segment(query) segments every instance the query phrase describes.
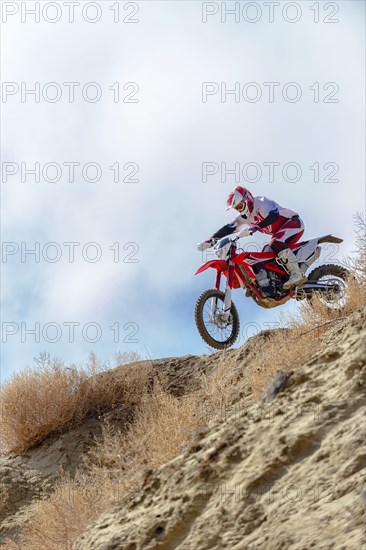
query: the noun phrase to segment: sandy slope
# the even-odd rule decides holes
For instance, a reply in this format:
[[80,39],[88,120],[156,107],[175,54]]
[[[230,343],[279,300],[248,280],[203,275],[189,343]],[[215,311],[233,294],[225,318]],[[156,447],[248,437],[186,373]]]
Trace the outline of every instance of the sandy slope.
[[[360,548],[364,541],[362,526],[364,510],[363,483],[365,420],[362,414],[366,403],[362,385],[365,381],[365,312],[359,312],[326,333],[320,352],[291,375],[284,390],[271,402],[254,403],[238,393],[236,405],[221,416],[221,421],[211,421],[186,453],[148,477],[142,490],[120,507],[102,516],[96,524],[88,529],[75,545],[75,550],[98,549],[215,549]],[[20,455],[10,454],[0,458],[0,542],[8,536],[15,537],[21,525],[29,519],[38,500],[50,493],[62,470],[73,474],[98,434],[104,418],[122,428],[132,411],[120,406],[48,440],[38,447]],[[265,344],[266,334],[262,333],[237,349],[200,357],[190,356],[150,361],[154,372],[165,373],[170,391],[175,395],[182,395],[194,387],[200,373],[213,370],[221,362],[234,365],[238,373],[244,375],[259,339]],[[122,370],[118,368],[104,375],[117,380]],[[140,369],[138,362],[130,368]]]
[[287,387],[272,401],[256,407],[245,399],[228,416],[226,422],[212,423],[187,452],[151,475],[140,492],[117,508],[105,514],[78,539],[74,550],[140,550],[266,549],[359,549],[365,544],[365,494],[363,486],[365,469],[365,398],[364,387],[366,376],[365,311],[358,312],[325,334],[323,347],[308,363],[298,368],[288,381]]
[[[61,472],[66,472],[72,476],[78,468],[82,468],[82,458],[94,443],[95,436],[100,436],[102,423],[107,419],[110,425],[123,429],[130,416],[131,410],[122,405],[103,414],[97,418],[90,418],[81,425],[74,427],[64,434],[51,437],[40,445],[22,454],[10,453],[0,457],[0,543],[8,537],[14,537],[19,531],[21,525],[29,519],[37,502],[52,491],[55,483],[59,478]],[[181,395],[189,391],[195,385],[199,373],[211,368],[218,359],[220,354],[204,357],[189,356],[177,358],[172,358],[150,361],[153,374],[157,372],[166,374],[167,386],[173,395]],[[118,367],[101,375],[111,377],[115,383],[123,372],[123,368]],[[128,367],[139,369],[139,362]]]

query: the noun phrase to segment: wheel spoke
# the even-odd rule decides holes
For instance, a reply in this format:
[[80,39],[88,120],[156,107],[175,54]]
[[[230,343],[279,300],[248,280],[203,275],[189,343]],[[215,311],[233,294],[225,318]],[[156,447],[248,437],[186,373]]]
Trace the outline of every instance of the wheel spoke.
[[[322,291],[320,294],[320,300],[328,307],[332,309],[340,309],[344,307],[346,303],[346,290],[347,290],[345,281],[339,277],[332,275],[325,275],[317,280],[318,282],[330,286],[329,291]],[[335,286],[339,288],[334,289]]]
[[[212,338],[217,341],[220,342],[226,341],[230,336],[232,331],[232,326],[226,322],[226,327],[221,324],[225,324],[222,320],[220,323],[219,316],[223,309],[222,310],[224,301],[217,297],[210,297],[205,303],[203,307],[202,317],[207,331]],[[212,304],[213,302],[217,303],[213,307]]]

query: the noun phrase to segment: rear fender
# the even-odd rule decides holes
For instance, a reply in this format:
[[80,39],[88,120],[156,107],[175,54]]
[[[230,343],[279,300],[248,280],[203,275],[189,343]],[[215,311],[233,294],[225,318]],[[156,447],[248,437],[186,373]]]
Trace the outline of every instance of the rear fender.
[[319,257],[320,253],[320,247],[317,245],[324,243],[340,243],[344,241],[339,238],[335,237],[331,235],[327,235],[320,238],[312,239],[303,243],[297,243],[298,248],[293,250],[296,256],[299,263],[306,263],[309,265]]
[[318,243],[320,244],[326,242],[339,244],[343,242],[343,239],[336,237],[332,235],[326,235],[328,236],[324,236],[318,239]]

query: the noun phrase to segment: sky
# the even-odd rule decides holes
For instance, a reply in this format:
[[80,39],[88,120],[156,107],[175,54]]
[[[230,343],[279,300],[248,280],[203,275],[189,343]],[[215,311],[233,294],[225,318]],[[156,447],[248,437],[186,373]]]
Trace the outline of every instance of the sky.
[[[92,350],[103,360],[113,361],[116,352],[136,352],[147,359],[210,352],[196,331],[193,314],[195,301],[203,290],[214,286],[214,271],[193,275],[204,259],[195,246],[234,217],[225,211],[226,197],[236,184],[246,185],[256,195],[265,195],[300,214],[306,226],[305,239],[331,233],[345,239],[341,246],[325,245],[320,261],[338,263],[354,250],[353,214],[365,211],[365,5],[362,1],[315,2],[202,2],[196,1],[80,2],[2,2],[1,75],[1,227],[2,233],[1,276],[1,380],[35,362],[34,358],[44,351],[69,363],[84,363]],[[262,310],[238,290],[232,295],[241,319],[240,345],[250,336],[279,322],[281,312],[297,310],[295,302],[274,310]],[[256,234],[249,243],[260,247],[269,238]]]

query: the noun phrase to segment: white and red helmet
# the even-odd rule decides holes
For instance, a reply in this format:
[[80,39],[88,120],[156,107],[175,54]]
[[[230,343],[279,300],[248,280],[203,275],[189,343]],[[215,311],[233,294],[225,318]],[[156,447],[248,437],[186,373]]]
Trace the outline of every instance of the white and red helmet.
[[249,190],[241,186],[237,186],[229,195],[227,202],[226,210],[233,208],[239,212],[245,217],[247,217],[253,209],[254,202],[254,198]]

